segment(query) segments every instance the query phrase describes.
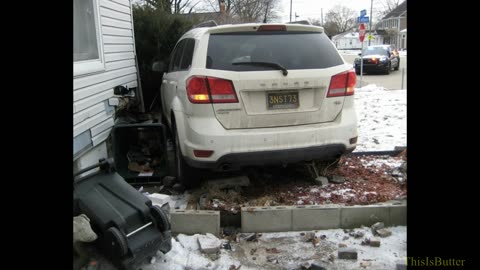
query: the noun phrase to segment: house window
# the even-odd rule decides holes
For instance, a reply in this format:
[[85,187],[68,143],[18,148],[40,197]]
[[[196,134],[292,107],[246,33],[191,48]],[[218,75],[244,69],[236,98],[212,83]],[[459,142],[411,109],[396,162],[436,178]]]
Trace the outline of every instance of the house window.
[[104,70],[101,36],[99,24],[97,0],[74,0],[74,48],[73,52],[74,64],[74,76],[101,71]]

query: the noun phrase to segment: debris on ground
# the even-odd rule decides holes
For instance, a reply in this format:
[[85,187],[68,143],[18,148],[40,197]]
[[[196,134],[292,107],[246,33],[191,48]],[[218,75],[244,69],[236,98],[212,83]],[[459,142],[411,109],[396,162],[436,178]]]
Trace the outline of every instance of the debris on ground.
[[358,255],[357,252],[358,251],[354,248],[351,248],[345,247],[343,248],[339,248],[338,253],[338,258],[341,259],[356,260]]
[[207,235],[199,235],[197,239],[200,249],[203,253],[205,253],[209,254],[218,252],[220,250],[221,242],[218,238],[213,235],[209,233],[205,234]]
[[[200,204],[202,210],[216,210],[224,214],[238,214],[242,207],[263,207],[283,205],[314,205],[333,204],[356,205],[366,205],[406,198],[407,191],[406,173],[400,176],[397,174],[406,163],[401,157],[370,155],[357,156],[353,155],[348,155],[341,158],[335,166],[325,163],[316,163],[319,167],[317,171],[325,174],[314,179],[304,164],[294,164],[285,168],[273,167],[266,167],[249,170],[249,186],[223,188],[213,185],[208,189],[203,189],[204,195]],[[336,184],[327,184],[328,179]]]
[[373,247],[380,247],[381,241],[380,239],[376,238],[371,238],[369,241],[369,245]]
[[392,235],[392,232],[384,228],[382,229],[376,230],[376,232],[380,237],[384,238]]

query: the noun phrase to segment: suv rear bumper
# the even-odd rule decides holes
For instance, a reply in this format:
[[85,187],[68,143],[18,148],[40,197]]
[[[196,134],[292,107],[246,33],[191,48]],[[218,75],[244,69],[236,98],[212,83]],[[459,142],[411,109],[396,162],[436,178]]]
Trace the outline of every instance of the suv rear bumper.
[[[291,163],[304,160],[333,158],[348,151],[354,151],[357,142],[350,143],[351,139],[357,137],[357,122],[356,115],[353,105],[353,97],[348,97],[345,102],[343,110],[333,122],[304,125],[267,128],[243,129],[226,129],[213,117],[186,117],[181,113],[175,115],[178,134],[181,145],[182,154],[186,162],[193,167],[202,168],[220,169],[224,165],[234,168],[251,165]],[[194,156],[194,150],[209,150],[214,152],[210,157],[201,158]]]
[[334,144],[330,145],[327,145],[312,147],[292,149],[269,151],[238,153],[233,153],[225,155],[215,162],[211,162],[199,161],[188,158],[184,159],[191,167],[210,169],[218,171],[222,171],[237,170],[247,166],[280,165],[287,163],[293,163],[316,159],[333,159],[338,157],[343,154],[352,152],[355,148],[346,149],[345,145],[341,144]]

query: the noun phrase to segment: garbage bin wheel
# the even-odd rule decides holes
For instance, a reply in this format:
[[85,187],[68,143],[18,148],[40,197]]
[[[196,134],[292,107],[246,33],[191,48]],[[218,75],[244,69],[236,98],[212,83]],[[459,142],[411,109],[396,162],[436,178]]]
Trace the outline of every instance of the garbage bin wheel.
[[128,250],[128,244],[125,236],[115,227],[111,227],[106,231],[105,236],[105,240],[112,256],[113,257],[118,258],[122,257],[127,254]]
[[155,205],[150,208],[150,209],[152,217],[153,217],[153,221],[155,225],[159,230],[163,232],[164,231],[170,230],[170,223],[166,214],[165,213],[159,206]]

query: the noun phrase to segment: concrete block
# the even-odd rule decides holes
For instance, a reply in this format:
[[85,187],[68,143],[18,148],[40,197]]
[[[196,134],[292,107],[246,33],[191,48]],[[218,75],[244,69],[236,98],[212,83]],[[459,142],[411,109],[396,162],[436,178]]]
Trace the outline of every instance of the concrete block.
[[376,238],[371,238],[369,244],[370,246],[375,247],[380,247],[381,241],[380,239]]
[[240,186],[240,187],[244,186],[248,186],[250,183],[249,178],[246,176],[236,176],[238,177],[234,177],[219,179],[208,180],[206,183],[206,187],[209,188],[215,187],[221,189],[232,188]]
[[220,233],[220,211],[194,210],[173,210],[170,212],[172,233],[194,234],[198,233],[201,234],[210,233],[219,237]]
[[322,186],[324,186],[328,185],[329,182],[327,177],[321,176],[319,176],[315,178],[314,181],[318,184]]
[[277,206],[275,207],[242,207],[241,212],[241,224],[242,232],[275,232],[290,231],[292,228],[292,212],[291,207],[287,206]]
[[207,233],[207,235],[199,235],[197,239],[200,249],[203,253],[209,254],[218,252],[220,250],[221,242],[218,238],[211,234]]
[[357,260],[357,255],[358,257],[357,250],[354,248],[339,248],[338,253],[338,258],[341,259]]
[[341,208],[340,227],[343,228],[357,228],[363,225],[370,226],[377,222],[383,222],[387,224],[389,223],[389,210],[390,210],[388,205],[369,205],[367,206],[345,206]]
[[332,229],[339,228],[340,224],[340,208],[336,207],[309,206],[308,206],[297,206],[292,208],[292,231],[311,230],[315,230]]
[[380,230],[376,230],[376,232],[380,237],[384,238],[392,235],[392,232],[386,229],[378,229]]
[[402,225],[406,226],[407,224],[407,208],[406,204],[402,205],[391,205],[389,208],[389,217],[390,219],[389,226],[395,226]]

